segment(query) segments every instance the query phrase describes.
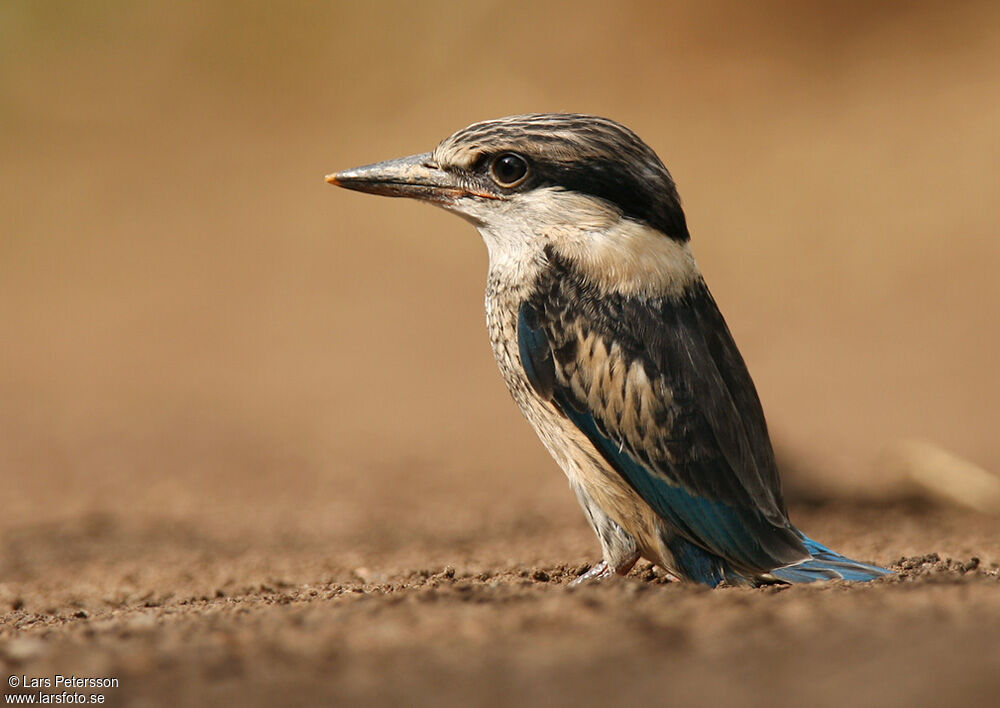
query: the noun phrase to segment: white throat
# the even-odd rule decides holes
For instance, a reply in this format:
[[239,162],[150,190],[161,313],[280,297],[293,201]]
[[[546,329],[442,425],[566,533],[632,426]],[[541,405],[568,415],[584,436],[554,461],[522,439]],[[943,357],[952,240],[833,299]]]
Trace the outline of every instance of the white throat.
[[701,277],[687,242],[681,243],[648,226],[624,217],[614,206],[600,199],[555,188],[546,188],[519,195],[505,201],[460,200],[449,208],[475,223],[489,251],[491,274],[526,285],[532,283],[537,272],[546,265],[546,247],[575,265],[581,274],[604,291],[634,296],[678,296]]

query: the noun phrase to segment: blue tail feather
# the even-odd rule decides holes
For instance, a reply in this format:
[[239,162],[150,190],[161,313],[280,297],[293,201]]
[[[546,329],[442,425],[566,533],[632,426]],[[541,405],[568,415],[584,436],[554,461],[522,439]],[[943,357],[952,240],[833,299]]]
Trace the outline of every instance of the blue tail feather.
[[813,558],[795,564],[772,570],[769,574],[788,583],[804,583],[822,580],[841,579],[860,582],[869,581],[892,573],[892,571],[873,565],[850,559],[812,540],[799,532],[802,542]]

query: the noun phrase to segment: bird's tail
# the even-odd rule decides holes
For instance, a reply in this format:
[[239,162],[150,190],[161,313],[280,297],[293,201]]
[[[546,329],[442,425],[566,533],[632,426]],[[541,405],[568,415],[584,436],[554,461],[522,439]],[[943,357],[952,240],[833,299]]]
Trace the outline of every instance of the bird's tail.
[[799,536],[812,558],[773,570],[769,573],[779,580],[790,583],[805,583],[823,580],[842,579],[852,581],[869,581],[892,573],[892,571],[873,565],[850,559],[816,542],[799,532]]

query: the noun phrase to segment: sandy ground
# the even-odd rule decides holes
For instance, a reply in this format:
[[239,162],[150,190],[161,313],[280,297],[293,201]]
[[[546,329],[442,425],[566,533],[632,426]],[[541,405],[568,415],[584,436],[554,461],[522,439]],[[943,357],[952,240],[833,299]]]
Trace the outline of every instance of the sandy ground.
[[[594,558],[589,532],[573,515],[531,519],[507,526],[469,526],[461,533],[442,533],[432,525],[400,535],[374,531],[357,538],[262,527],[233,539],[222,528],[93,517],[66,524],[23,528],[6,535],[0,592],[0,653],[9,672],[26,677],[69,675],[119,678],[120,686],[103,691],[111,703],[133,705],[600,705],[643,702],[708,705],[730,702],[764,706],[780,700],[793,704],[913,706],[990,705],[1000,690],[1000,553],[995,520],[910,505],[867,507],[830,505],[795,509],[799,524],[848,553],[893,564],[898,576],[866,585],[838,583],[781,588],[708,590],[670,581],[643,562],[628,578],[588,587],[566,587]],[[892,555],[933,549],[939,554],[901,559]]]
[[[537,4],[514,13],[511,3],[412,3],[218,2],[198,4],[5,0],[0,7],[0,663],[5,677],[106,676],[120,679],[107,701],[127,705],[361,705],[628,704],[991,705],[1000,693],[1000,518],[953,505],[917,486],[914,449],[930,451],[939,491],[958,490],[962,469],[996,480],[1000,415],[997,187],[1000,182],[1000,7],[995,3],[727,3]],[[473,120],[532,110],[580,110],[620,118],[656,148],[677,179],[693,234],[693,249],[758,384],[799,526],[846,554],[897,566],[900,575],[874,584],[707,591],[668,582],[647,566],[603,587],[566,588],[598,552],[567,485],[512,405],[495,369],[483,327],[484,248],[468,224],[426,207],[333,190],[321,178],[335,169],[421,151]]]

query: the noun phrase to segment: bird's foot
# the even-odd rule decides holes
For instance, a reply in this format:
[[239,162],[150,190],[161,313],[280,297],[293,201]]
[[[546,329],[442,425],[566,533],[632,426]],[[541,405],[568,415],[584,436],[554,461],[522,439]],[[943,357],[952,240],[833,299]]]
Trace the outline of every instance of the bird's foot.
[[614,575],[624,576],[628,573],[637,561],[639,557],[639,552],[613,565],[603,560],[569,583],[569,587],[574,587],[590,581],[594,581],[603,580]]
[[574,587],[590,581],[605,579],[613,574],[612,569],[608,566],[607,562],[603,560],[592,567],[584,573],[569,583],[569,587]]

